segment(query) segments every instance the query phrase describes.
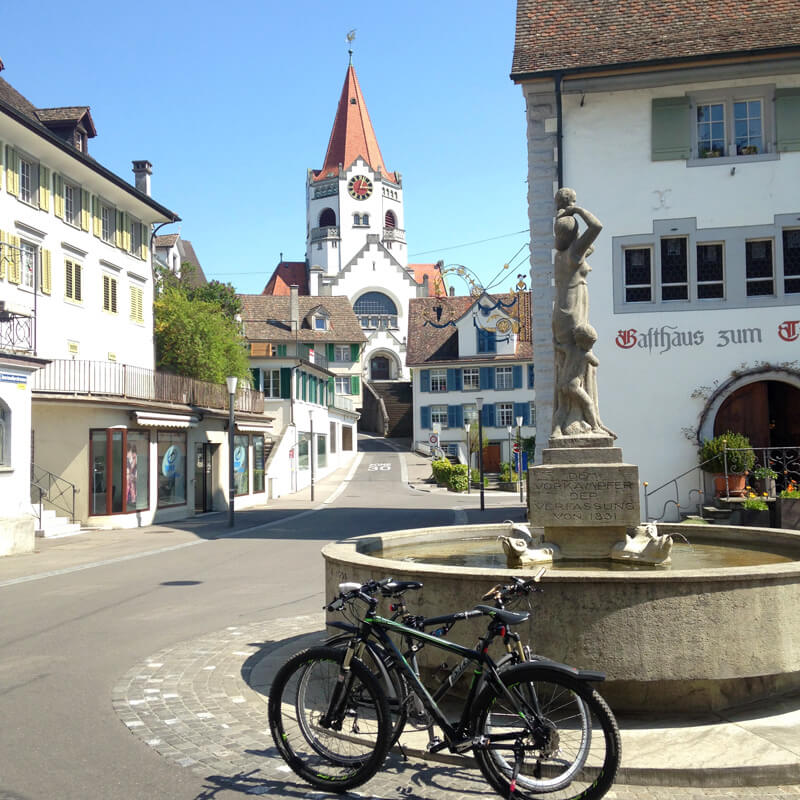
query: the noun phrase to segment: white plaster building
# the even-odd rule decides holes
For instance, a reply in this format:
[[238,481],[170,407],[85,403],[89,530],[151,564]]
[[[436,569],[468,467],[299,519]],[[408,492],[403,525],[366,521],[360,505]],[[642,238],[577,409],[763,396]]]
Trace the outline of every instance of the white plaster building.
[[[470,422],[470,439],[477,445],[478,416],[476,398],[483,399],[484,465],[485,472],[498,472],[500,463],[513,461],[512,449],[519,433],[525,440],[536,435],[536,397],[530,335],[529,292],[514,294],[484,294],[479,297],[434,297],[411,300],[407,365],[413,369],[413,445],[424,450],[435,433],[442,449],[462,463],[468,463],[468,439],[464,424]],[[518,417],[522,422],[521,431],[517,426]]]
[[[633,15],[617,4],[598,5],[587,0],[519,0],[512,78],[521,85],[527,104],[532,251],[533,335],[539,394],[538,413],[541,430],[550,430],[552,409],[552,231],[554,190],[563,185],[577,190],[577,205],[594,212],[604,226],[589,260],[590,320],[598,331],[599,395],[603,421],[618,433],[626,461],[638,464],[640,476],[653,489],[696,465],[698,441],[729,429],[742,431],[757,448],[800,446],[800,424],[796,412],[800,398],[800,198],[800,8],[792,2],[752,2],[743,6],[722,0],[646,6]],[[669,495],[665,491],[650,498],[650,516],[659,516]]]

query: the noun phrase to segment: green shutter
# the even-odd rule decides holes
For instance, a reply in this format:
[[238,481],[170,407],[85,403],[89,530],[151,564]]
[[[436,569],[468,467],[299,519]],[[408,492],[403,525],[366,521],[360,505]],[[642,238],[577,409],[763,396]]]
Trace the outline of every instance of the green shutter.
[[64,190],[63,176],[54,173],[53,178],[54,208],[54,212],[57,217],[63,220],[65,213]]
[[286,344],[281,344],[277,345],[277,353],[278,357],[286,357],[287,352],[287,348]]
[[40,164],[39,167],[39,208],[48,213],[50,209],[50,170],[46,167]]
[[360,380],[359,376],[352,375],[354,376],[350,376],[351,390],[351,395],[360,395]]
[[651,136],[653,161],[687,159],[691,156],[691,139],[690,102],[687,96],[672,98],[653,98],[652,103],[652,127]]
[[281,399],[291,399],[291,368],[286,367],[284,368],[280,368],[280,393]]
[[332,404],[335,393],[335,381],[334,377],[328,377],[328,405]]
[[10,145],[6,145],[6,187],[9,194],[16,196],[19,194],[19,171],[18,156],[16,152]]
[[777,148],[778,152],[800,151],[800,88],[785,88],[775,90],[775,106],[777,141]]
[[125,216],[123,212],[116,209],[115,246],[121,249],[124,249],[124,234]]
[[354,363],[359,360],[359,356],[360,346],[357,344],[350,344],[351,354],[351,359]]
[[327,357],[327,361],[331,362],[335,360],[335,345],[332,343],[327,343],[326,345]]

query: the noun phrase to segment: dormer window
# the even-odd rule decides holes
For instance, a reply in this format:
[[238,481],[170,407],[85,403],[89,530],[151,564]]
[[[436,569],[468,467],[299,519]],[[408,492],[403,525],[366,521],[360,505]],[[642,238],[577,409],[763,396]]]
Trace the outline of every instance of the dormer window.
[[313,325],[315,330],[327,330],[328,324],[327,318],[320,315],[316,315],[313,320]]
[[85,134],[79,131],[76,131],[75,138],[75,145],[77,149],[81,152],[85,152],[86,150],[85,146],[86,140]]

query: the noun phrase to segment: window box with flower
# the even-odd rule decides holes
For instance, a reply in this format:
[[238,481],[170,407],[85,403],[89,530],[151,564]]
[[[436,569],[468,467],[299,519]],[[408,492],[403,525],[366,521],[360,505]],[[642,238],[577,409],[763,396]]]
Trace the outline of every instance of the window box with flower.
[[800,487],[795,480],[790,480],[786,488],[780,492],[777,501],[778,511],[777,518],[777,524],[780,528],[792,530],[800,530]]
[[770,527],[770,515],[769,506],[764,496],[760,497],[751,492],[747,496],[741,504],[741,523],[746,526],[753,527]]

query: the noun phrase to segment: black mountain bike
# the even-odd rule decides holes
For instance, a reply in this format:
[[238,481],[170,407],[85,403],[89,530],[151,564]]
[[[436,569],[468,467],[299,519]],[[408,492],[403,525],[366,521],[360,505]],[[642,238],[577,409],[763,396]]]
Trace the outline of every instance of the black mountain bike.
[[[331,606],[364,602],[368,609],[347,647],[313,647],[294,656],[277,672],[269,696],[269,722],[275,744],[288,765],[302,778],[320,789],[342,792],[366,782],[381,768],[394,734],[387,695],[381,683],[356,655],[367,641],[377,640],[385,650],[394,654],[398,670],[443,733],[443,740],[429,749],[433,752],[447,749],[454,753],[472,752],[487,782],[504,797],[594,800],[603,796],[612,784],[620,762],[620,737],[613,715],[589,682],[604,680],[603,673],[580,670],[543,659],[527,662],[500,671],[488,653],[492,639],[503,635],[503,628],[526,621],[528,614],[479,605],[474,611],[488,616],[487,632],[474,650],[377,615],[379,583],[374,580],[341,594]],[[426,688],[389,634],[400,634],[403,640],[418,641],[468,659],[474,667],[474,677],[457,721],[450,720]]]

